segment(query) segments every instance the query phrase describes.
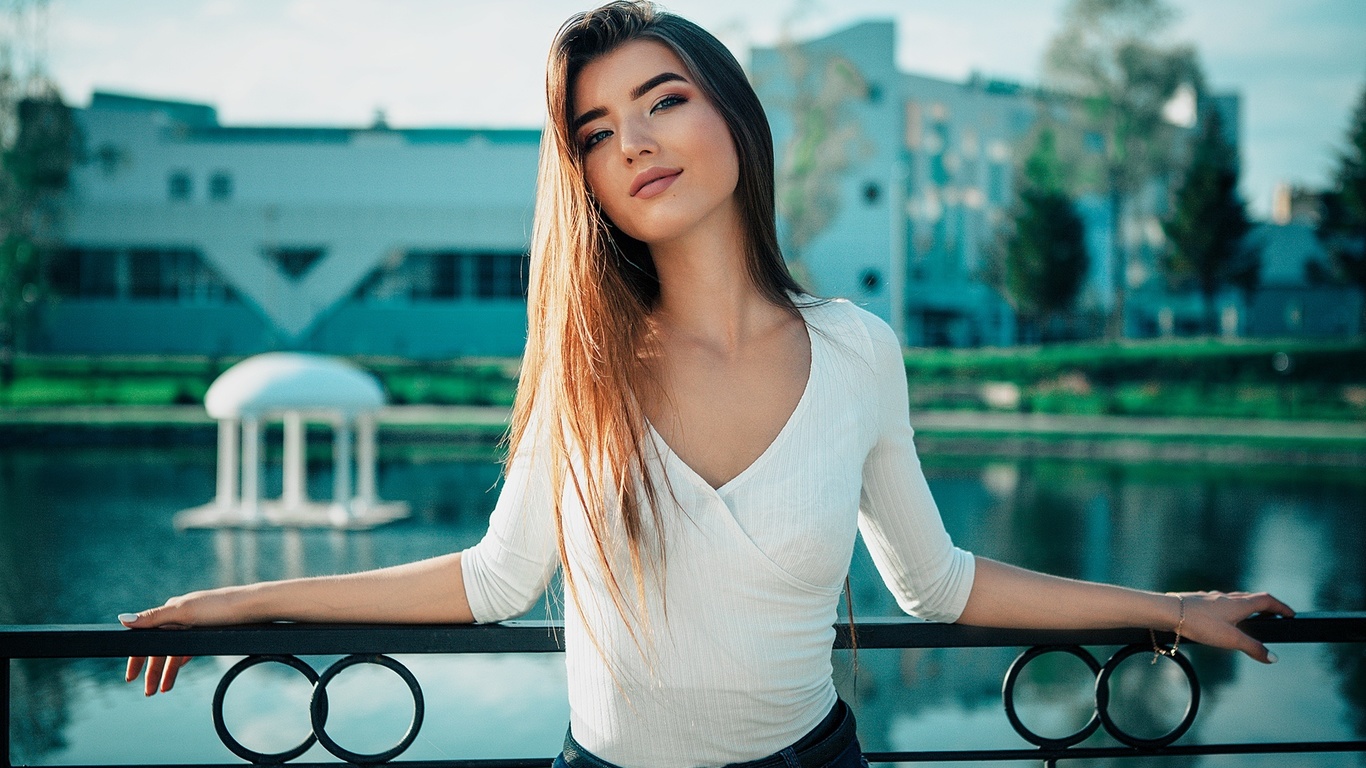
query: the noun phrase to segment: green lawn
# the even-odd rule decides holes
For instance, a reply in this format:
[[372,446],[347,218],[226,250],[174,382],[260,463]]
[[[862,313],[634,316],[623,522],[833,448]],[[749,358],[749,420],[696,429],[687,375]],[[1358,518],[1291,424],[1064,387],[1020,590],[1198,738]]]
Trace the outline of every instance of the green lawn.
[[[924,410],[999,410],[1043,413],[1366,420],[1366,343],[1177,340],[1113,344],[1087,343],[1015,348],[962,350],[912,349],[905,355],[913,408]],[[8,387],[0,386],[0,407],[119,404],[160,405],[201,403],[210,383],[237,359],[198,357],[117,357],[21,356],[16,362],[16,380]],[[517,359],[466,359],[446,361],[413,361],[390,358],[368,358],[355,361],[376,374],[394,404],[510,406],[516,393]]]

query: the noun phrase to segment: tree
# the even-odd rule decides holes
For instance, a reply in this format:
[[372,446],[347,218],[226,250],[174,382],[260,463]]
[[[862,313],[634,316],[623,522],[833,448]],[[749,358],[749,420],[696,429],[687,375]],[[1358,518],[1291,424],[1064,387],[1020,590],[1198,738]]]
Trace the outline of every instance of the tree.
[[1084,225],[1065,189],[1064,171],[1057,155],[1055,132],[1046,126],[1038,132],[1034,148],[1025,163],[1022,186],[1015,209],[1012,226],[1005,243],[1003,285],[1008,299],[1026,326],[1035,326],[1046,341],[1050,320],[1073,306],[1089,268],[1090,262],[1085,243]]
[[1234,285],[1248,292],[1255,289],[1260,271],[1259,252],[1246,241],[1250,225],[1243,201],[1238,193],[1239,163],[1236,149],[1227,142],[1218,110],[1208,108],[1192,151],[1192,156],[1183,181],[1176,194],[1174,208],[1170,217],[1162,226],[1170,244],[1163,264],[1170,279],[1194,283],[1203,298],[1205,332],[1215,334],[1219,330],[1214,298],[1222,286]]
[[1347,132],[1346,148],[1338,154],[1338,166],[1334,175],[1334,188],[1323,195],[1323,215],[1317,230],[1318,237],[1332,257],[1337,272],[1366,295],[1366,88],[1364,88]]
[[[53,82],[42,73],[41,64],[35,61],[26,75],[15,69],[17,36],[0,38],[0,386],[12,383],[14,356],[25,344],[43,293],[44,256],[56,242],[61,216],[61,200],[74,162],[79,158],[80,136],[73,115]],[[41,13],[44,3],[12,3],[9,21],[16,30],[28,26],[30,11]]]
[[856,121],[848,117],[849,103],[867,98],[868,84],[856,65],[844,57],[813,52],[790,41],[780,47],[791,81],[792,95],[784,106],[793,120],[793,133],[777,157],[776,208],[783,225],[783,249],[790,268],[799,281],[811,288],[810,277],[803,258],[806,246],[833,222],[840,209],[840,183],[851,164],[863,158],[869,150]]
[[1183,87],[1197,89],[1201,80],[1193,48],[1183,45],[1160,45],[1153,42],[1172,22],[1174,14],[1161,0],[1073,0],[1064,12],[1063,27],[1050,43],[1044,59],[1044,81],[1049,87],[1081,97],[1084,116],[1091,130],[1103,139],[1103,191],[1110,197],[1113,301],[1107,333],[1113,338],[1124,336],[1128,250],[1122,236],[1124,215],[1144,183],[1167,168],[1172,161],[1170,127],[1163,112]]

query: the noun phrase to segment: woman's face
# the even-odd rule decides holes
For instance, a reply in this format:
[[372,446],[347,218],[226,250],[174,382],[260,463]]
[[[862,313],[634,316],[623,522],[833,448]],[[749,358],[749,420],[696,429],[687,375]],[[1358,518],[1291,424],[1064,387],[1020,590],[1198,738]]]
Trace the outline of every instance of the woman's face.
[[739,219],[735,192],[739,178],[738,157],[726,122],[696,84],[691,72],[668,46],[653,40],[634,40],[587,63],[572,86],[571,133],[584,154],[584,167],[590,190],[611,222],[625,233],[648,244],[664,243],[711,226],[736,226]]

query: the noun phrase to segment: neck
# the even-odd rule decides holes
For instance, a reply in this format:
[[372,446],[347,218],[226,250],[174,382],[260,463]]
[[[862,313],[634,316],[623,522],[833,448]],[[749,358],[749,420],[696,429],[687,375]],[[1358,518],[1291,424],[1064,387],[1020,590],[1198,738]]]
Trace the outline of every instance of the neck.
[[744,234],[736,217],[734,226],[699,228],[685,237],[671,241],[651,244],[651,252],[660,281],[660,298],[651,316],[656,332],[669,338],[684,339],[722,351],[736,351],[749,339],[771,327],[775,311],[781,311],[765,298],[753,283],[747,269],[748,258]]

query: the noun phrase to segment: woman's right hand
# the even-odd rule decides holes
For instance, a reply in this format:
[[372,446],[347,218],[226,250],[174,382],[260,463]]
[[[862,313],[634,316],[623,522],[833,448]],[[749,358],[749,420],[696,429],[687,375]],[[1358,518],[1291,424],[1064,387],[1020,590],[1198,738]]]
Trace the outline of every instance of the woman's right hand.
[[[243,622],[248,619],[241,614],[240,605],[233,587],[195,592],[171,598],[161,606],[133,614],[120,614],[118,618],[125,627],[137,629],[161,628],[166,629],[177,629],[195,626],[218,626]],[[159,691],[166,692],[172,689],[179,671],[193,657],[187,656],[154,656],[150,657],[129,657],[125,677],[125,682],[132,682],[141,675],[145,665],[144,694],[150,697]]]

